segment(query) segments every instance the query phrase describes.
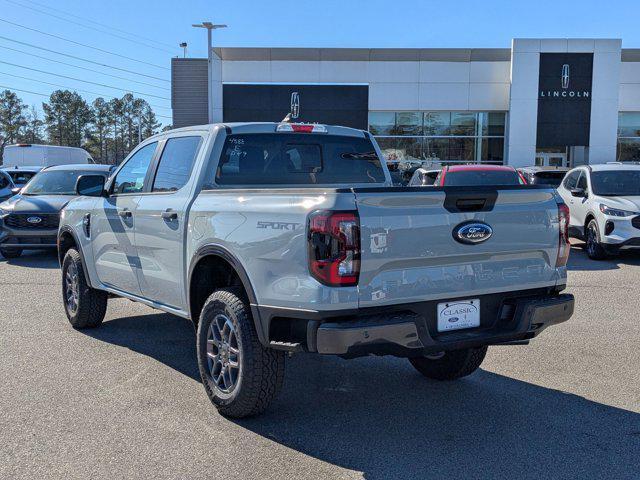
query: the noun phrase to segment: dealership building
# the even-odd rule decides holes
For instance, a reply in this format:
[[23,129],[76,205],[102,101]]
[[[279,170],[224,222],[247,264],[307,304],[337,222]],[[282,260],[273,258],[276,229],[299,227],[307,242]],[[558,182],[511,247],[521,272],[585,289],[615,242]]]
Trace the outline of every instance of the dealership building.
[[280,121],[289,113],[294,121],[345,125],[371,131],[389,161],[417,160],[430,164],[469,162],[503,163],[515,166],[592,164],[613,161],[640,161],[640,49],[622,49],[620,39],[514,39],[510,49],[484,49],[214,48],[210,59],[172,59],[172,102],[174,127],[215,122],[255,121]]

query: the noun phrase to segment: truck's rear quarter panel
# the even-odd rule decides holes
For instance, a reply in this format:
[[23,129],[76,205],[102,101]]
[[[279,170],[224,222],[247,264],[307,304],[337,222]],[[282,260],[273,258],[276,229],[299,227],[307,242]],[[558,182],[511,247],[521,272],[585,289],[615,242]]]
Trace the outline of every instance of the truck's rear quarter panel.
[[246,271],[259,304],[300,309],[352,309],[357,307],[358,297],[357,287],[337,288],[326,287],[309,276],[306,231],[308,213],[320,209],[355,210],[354,194],[350,193],[338,193],[330,189],[313,188],[295,189],[220,189],[201,193],[192,205],[189,221],[189,259],[201,246],[215,244],[224,247],[233,253]]

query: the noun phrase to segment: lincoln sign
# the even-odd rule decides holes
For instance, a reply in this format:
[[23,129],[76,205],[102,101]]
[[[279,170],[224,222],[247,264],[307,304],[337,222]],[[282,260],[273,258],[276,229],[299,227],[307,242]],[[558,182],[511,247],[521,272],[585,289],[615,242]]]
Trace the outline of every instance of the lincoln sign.
[[537,147],[589,146],[593,54],[587,53],[541,53],[540,61],[537,132]]

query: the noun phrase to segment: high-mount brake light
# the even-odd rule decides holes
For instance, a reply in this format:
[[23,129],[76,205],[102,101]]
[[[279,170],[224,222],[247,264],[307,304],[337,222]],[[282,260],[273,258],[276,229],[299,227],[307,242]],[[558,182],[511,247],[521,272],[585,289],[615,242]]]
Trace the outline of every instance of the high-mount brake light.
[[276,131],[279,132],[285,132],[308,133],[327,133],[327,130],[326,126],[317,124],[304,124],[286,123],[282,123],[277,126]]
[[558,203],[558,216],[559,238],[559,246],[556,261],[556,267],[566,266],[569,257],[570,249],[569,235],[568,231],[570,218],[570,211],[568,206],[564,203]]
[[318,211],[309,215],[308,222],[308,257],[310,274],[318,281],[329,286],[355,286],[358,282],[360,270],[360,233],[359,218],[356,211]]

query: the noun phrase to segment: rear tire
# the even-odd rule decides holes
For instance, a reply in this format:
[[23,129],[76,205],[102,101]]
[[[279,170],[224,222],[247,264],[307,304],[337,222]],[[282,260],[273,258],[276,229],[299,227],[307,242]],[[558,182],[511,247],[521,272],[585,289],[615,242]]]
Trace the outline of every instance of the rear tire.
[[471,348],[459,350],[448,351],[438,358],[418,357],[409,359],[414,368],[427,378],[438,380],[455,380],[469,375],[478,369],[485,358],[488,348],[486,345],[478,348]]
[[22,255],[23,251],[22,249],[0,249],[0,255],[1,255],[6,259],[11,259],[20,257]]
[[230,288],[216,291],[207,300],[202,310],[197,331],[197,356],[200,375],[207,394],[220,413],[228,417],[241,418],[256,415],[265,411],[282,387],[284,376],[284,352],[266,348],[260,343],[249,307],[242,299],[239,290]]
[[62,295],[66,314],[71,325],[76,329],[93,328],[101,324],[106,313],[108,296],[106,292],[91,288],[87,283],[84,273],[81,256],[77,250],[71,248],[65,255],[62,266]]
[[608,255],[600,241],[600,236],[598,226],[596,220],[594,219],[589,222],[585,233],[586,247],[586,251],[589,258],[595,260],[602,260],[606,259]]

